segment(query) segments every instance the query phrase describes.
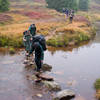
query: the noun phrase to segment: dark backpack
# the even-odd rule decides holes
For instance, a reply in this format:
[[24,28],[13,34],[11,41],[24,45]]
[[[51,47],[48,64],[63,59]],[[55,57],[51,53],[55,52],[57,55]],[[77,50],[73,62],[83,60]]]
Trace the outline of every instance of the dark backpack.
[[34,36],[33,37],[33,43],[38,42],[39,42],[42,47],[45,52],[47,48],[46,47],[46,41],[44,36],[42,35],[36,35]]

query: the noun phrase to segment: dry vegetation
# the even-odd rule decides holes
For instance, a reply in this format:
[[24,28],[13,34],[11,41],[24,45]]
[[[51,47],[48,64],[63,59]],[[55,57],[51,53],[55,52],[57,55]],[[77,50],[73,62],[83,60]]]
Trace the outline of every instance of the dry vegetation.
[[[85,12],[78,12],[76,17],[75,18],[73,23],[71,24],[70,25],[68,20],[67,22],[63,14],[59,13],[54,10],[51,10],[47,8],[43,7],[39,5],[39,1],[38,3],[34,3],[34,7],[33,4],[28,4],[30,5],[26,6],[27,5],[26,1],[24,6],[24,3],[18,4],[18,3],[13,2],[13,3],[11,7],[11,11],[4,13],[11,18],[10,22],[9,23],[5,23],[5,19],[4,21],[1,19],[4,23],[2,24],[0,20],[0,46],[5,46],[22,47],[23,45],[22,39],[23,35],[23,31],[27,30],[30,25],[30,24],[35,23],[37,28],[37,32],[38,34],[42,34],[46,36],[48,46],[49,45],[58,47],[59,46],[63,47],[62,46],[74,45],[80,43],[80,42],[90,40],[93,35],[94,32],[92,27],[91,26],[90,19],[92,19],[92,17],[88,14]],[[96,19],[98,17],[99,19],[99,14],[95,14]],[[45,5],[44,2],[43,5]],[[19,6],[22,5],[23,4],[23,6]]]

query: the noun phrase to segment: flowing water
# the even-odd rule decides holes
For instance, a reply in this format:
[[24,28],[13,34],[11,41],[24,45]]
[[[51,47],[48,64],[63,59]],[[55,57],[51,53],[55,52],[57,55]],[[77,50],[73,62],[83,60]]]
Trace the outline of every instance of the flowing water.
[[[65,47],[64,50],[56,50],[54,49],[50,51],[46,51],[45,54],[45,58],[44,62],[48,64],[52,65],[53,69],[52,70],[49,74],[53,76],[57,82],[61,85],[62,89],[70,89],[76,92],[76,97],[72,100],[96,100],[95,95],[94,83],[97,78],[100,78],[100,59],[99,61],[100,55],[100,32],[98,29],[96,38],[92,41],[84,46],[82,46],[78,48],[76,48],[71,51],[67,51]],[[32,81],[27,80],[28,74],[32,73],[31,70],[27,70],[24,65],[23,62],[25,58],[23,52],[19,52],[15,55],[10,55],[5,51],[1,49],[0,54],[0,100],[51,100],[51,93],[47,92],[44,88],[43,86],[39,85],[36,84]],[[44,96],[41,98],[36,96],[36,94],[41,94]],[[100,22],[95,24],[99,27],[100,26]]]

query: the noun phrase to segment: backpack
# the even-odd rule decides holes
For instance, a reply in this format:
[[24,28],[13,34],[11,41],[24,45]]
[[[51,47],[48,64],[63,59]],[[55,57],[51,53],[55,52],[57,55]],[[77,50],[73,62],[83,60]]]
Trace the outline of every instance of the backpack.
[[42,35],[36,35],[34,36],[33,37],[33,43],[38,42],[39,42],[42,47],[45,52],[47,48],[46,47],[46,41],[44,36]]

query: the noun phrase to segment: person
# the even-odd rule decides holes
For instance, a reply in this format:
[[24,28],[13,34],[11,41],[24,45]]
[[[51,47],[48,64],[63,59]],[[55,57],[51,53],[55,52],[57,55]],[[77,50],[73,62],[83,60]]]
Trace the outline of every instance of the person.
[[44,56],[44,51],[42,47],[39,42],[36,42],[32,44],[32,46],[31,50],[29,54],[32,54],[33,51],[35,51],[35,63],[37,67],[36,70],[38,72],[40,72],[42,67]]
[[23,40],[25,48],[26,54],[26,56],[28,56],[31,48],[31,44],[30,46],[32,40],[32,36],[31,36],[29,31],[24,31],[23,34]]
[[36,35],[36,28],[35,24],[31,24],[28,30],[29,30],[29,31],[32,36],[32,37]]
[[72,23],[73,19],[73,16],[71,12],[69,19],[70,19],[70,23]]
[[65,12],[67,19],[69,15],[69,10],[67,9],[66,8]]
[[66,15],[66,18],[68,18],[69,14],[69,10],[64,8],[63,9],[63,13],[67,14]]
[[70,18],[70,23],[72,23],[74,16],[74,10],[71,10],[69,20]]

